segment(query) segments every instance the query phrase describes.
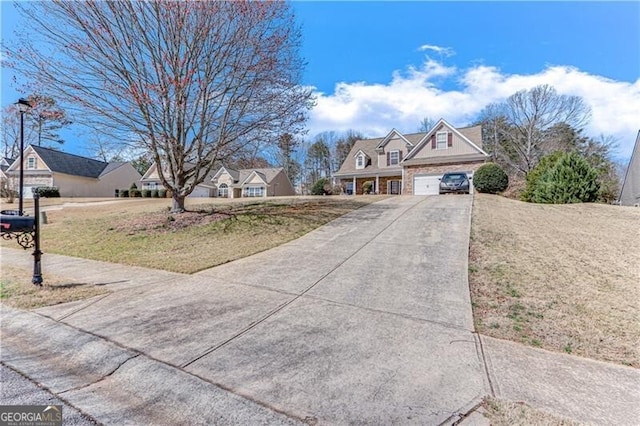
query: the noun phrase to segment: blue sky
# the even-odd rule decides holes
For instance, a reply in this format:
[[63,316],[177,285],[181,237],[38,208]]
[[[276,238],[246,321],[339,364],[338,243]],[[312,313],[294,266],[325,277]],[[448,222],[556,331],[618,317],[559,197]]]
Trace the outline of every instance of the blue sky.
[[[618,158],[628,158],[640,126],[640,2],[296,2],[292,3],[303,32],[302,54],[308,62],[303,83],[315,88],[319,103],[311,113],[308,138],[322,131],[356,129],[372,137],[385,135],[392,127],[405,132],[415,132],[422,117],[443,118],[458,126],[469,124],[486,104],[503,100],[516,91],[542,84],[552,84],[560,93],[582,96],[592,109],[592,121],[585,130],[589,136],[612,135],[619,139]],[[12,3],[2,1],[2,40],[10,39],[14,27],[26,25],[13,9]],[[15,102],[20,95],[10,85],[10,72],[2,71],[2,106]],[[83,154],[85,148],[82,139],[72,134],[64,150]]]

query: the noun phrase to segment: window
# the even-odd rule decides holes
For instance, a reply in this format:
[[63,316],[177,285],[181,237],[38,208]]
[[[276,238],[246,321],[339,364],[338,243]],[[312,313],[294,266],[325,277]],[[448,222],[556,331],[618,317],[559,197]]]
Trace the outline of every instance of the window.
[[27,169],[36,169],[37,159],[34,157],[28,157],[27,162]]
[[246,187],[244,190],[244,197],[262,197],[264,194],[264,187]]
[[227,198],[228,196],[228,185],[223,183],[219,185],[218,190],[218,197]]
[[362,155],[358,155],[356,158],[356,168],[359,169],[360,169],[364,168],[364,156]]
[[436,139],[437,149],[447,149],[447,132],[438,132],[436,135]]
[[396,151],[390,151],[389,164],[390,165],[398,165],[399,163],[400,158],[400,154],[398,150],[394,150]]
[[159,188],[157,188],[157,183],[155,182],[149,182],[144,184],[143,185],[143,189],[151,190],[155,190]]

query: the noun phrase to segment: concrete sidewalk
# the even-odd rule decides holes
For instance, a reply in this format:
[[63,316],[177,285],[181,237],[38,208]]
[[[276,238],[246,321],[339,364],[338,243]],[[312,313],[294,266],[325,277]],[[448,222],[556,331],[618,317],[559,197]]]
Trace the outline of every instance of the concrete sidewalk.
[[[567,356],[474,335],[466,273],[471,197],[397,197],[362,208],[287,245],[190,276],[45,254],[44,272],[107,285],[115,292],[85,301],[39,309],[36,313],[2,308],[0,360],[39,382],[104,424],[125,424],[285,424],[308,423],[333,424],[450,424],[460,419],[488,394],[524,402],[547,411],[594,424],[638,424],[638,370]],[[27,252],[2,249],[2,262],[14,262],[31,261]],[[440,262],[443,250],[451,260]]]

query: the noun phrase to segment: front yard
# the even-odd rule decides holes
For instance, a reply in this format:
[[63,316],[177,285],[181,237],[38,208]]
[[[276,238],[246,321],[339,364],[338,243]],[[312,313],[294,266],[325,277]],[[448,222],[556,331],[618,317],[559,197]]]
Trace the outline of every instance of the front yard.
[[188,199],[187,207],[191,212],[180,214],[169,214],[170,199],[132,199],[96,205],[79,206],[47,211],[48,224],[42,227],[42,248],[46,252],[186,273],[192,273],[272,248],[292,240],[346,213],[382,198],[377,196],[354,197],[304,197],[230,200],[212,199]]
[[595,204],[547,205],[530,204],[490,195],[476,194],[474,201],[469,269],[469,277],[476,328],[480,333],[547,349],[636,367],[640,367],[640,251],[638,232],[640,221],[640,209]]

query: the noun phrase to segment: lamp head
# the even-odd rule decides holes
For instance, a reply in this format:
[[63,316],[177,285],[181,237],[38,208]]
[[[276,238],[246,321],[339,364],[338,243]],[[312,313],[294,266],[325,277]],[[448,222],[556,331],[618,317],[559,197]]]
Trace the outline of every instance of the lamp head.
[[16,104],[18,108],[21,113],[27,112],[32,106],[29,102],[29,101],[23,98],[21,98],[14,104]]

